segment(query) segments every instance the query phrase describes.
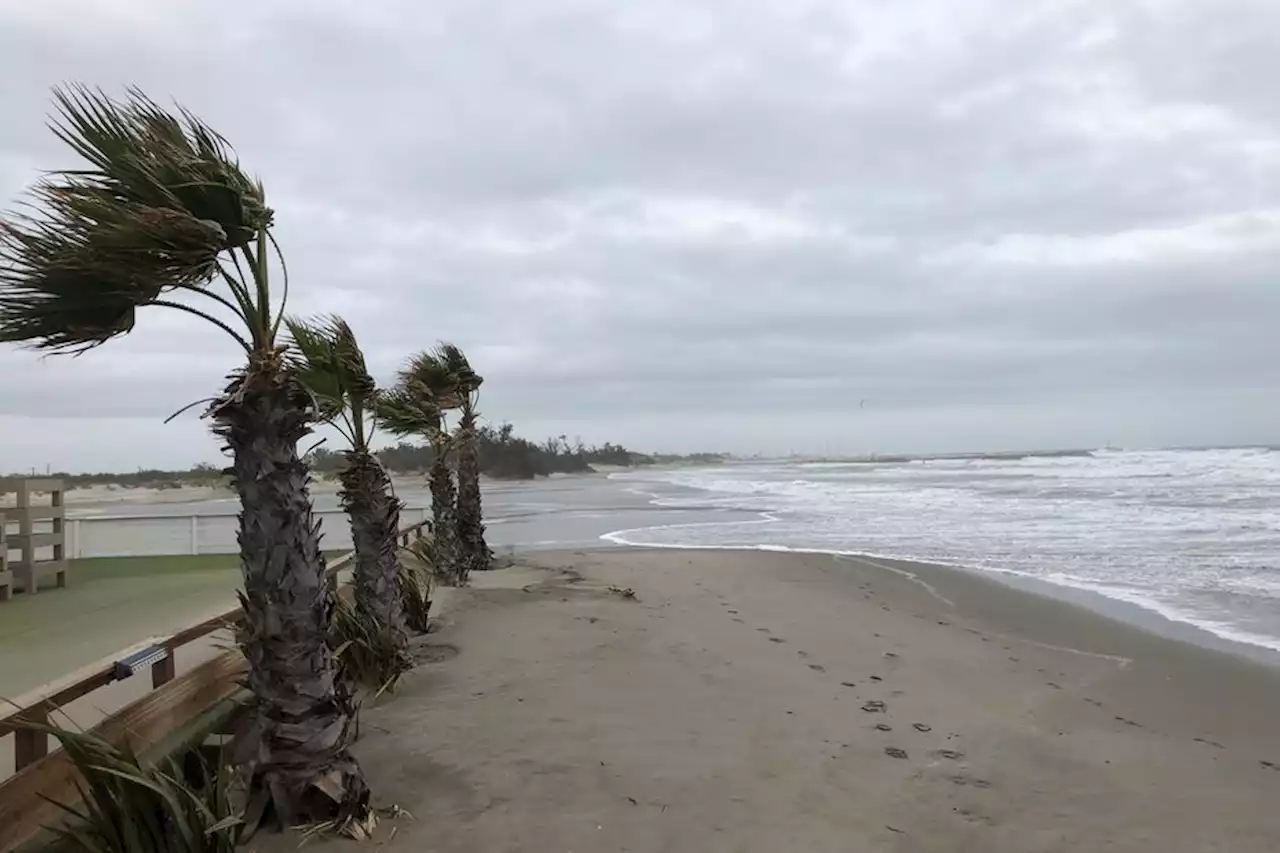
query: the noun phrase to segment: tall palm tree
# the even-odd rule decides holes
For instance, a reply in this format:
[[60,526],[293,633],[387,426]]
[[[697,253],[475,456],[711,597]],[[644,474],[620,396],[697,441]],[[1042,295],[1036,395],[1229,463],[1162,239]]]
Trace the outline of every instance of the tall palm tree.
[[448,458],[454,443],[445,421],[445,411],[460,407],[458,380],[447,363],[434,352],[420,352],[410,357],[398,375],[398,384],[393,399],[406,406],[417,415],[425,415],[426,419],[398,417],[394,409],[383,413],[383,419],[389,430],[400,435],[417,434],[427,437],[433,451],[433,461],[429,477],[433,514],[433,549],[436,573],[454,584],[465,582],[465,576],[460,570],[460,544],[458,540],[456,516],[456,489]]
[[433,449],[433,460],[429,483],[432,496],[432,561],[435,574],[443,580],[456,582],[456,559],[457,549],[454,488],[447,460],[450,438],[443,424],[443,415],[436,397],[423,382],[403,370],[395,387],[380,393],[377,399],[378,418],[387,430],[398,436],[425,436]]
[[453,380],[461,418],[454,434],[458,478],[456,519],[459,543],[459,572],[464,583],[471,571],[488,571],[492,556],[484,536],[482,501],[479,477],[480,471],[476,427],[479,390],[484,380],[473,368],[460,348],[450,343],[441,343],[432,354],[444,364]]
[[270,230],[274,219],[261,183],[243,172],[225,140],[187,110],[168,112],[135,89],[122,102],[80,85],[56,90],[55,134],[88,162],[83,169],[50,173],[31,188],[32,211],[0,223],[0,340],[54,353],[81,353],[132,331],[139,307],[162,306],[197,316],[224,332],[242,350],[245,359],[205,412],[233,457],[230,472],[241,500],[239,543],[244,586],[242,646],[249,663],[248,685],[257,699],[254,756],[243,769],[273,803],[278,817],[289,824],[325,819],[361,822],[369,818],[369,793],[358,765],[347,751],[352,706],[338,681],[326,641],[334,599],[326,579],[306,469],[296,450],[314,416],[312,401],[277,340],[285,298],[270,289],[271,251],[284,263]]
[[392,494],[390,478],[369,445],[377,427],[375,405],[377,390],[353,331],[341,317],[325,317],[306,322],[291,317],[285,320],[296,351],[294,366],[319,405],[321,416],[341,434],[350,448],[342,452],[344,464],[339,476],[342,487],[339,495],[350,522],[355,553],[354,582],[356,608],[387,633],[393,648],[406,649],[408,636],[398,585],[399,562],[398,536],[401,502]]

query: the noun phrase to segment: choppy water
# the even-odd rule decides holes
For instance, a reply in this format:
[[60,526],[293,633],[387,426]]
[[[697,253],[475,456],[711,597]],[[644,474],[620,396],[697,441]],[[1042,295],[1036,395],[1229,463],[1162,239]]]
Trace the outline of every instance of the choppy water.
[[635,471],[613,474],[614,480],[667,508],[750,511],[749,516],[627,529],[605,535],[617,544],[680,547],[763,547],[855,553],[929,561],[1024,575],[1129,602],[1230,639],[1280,650],[1280,451],[1259,448],[1136,452],[1098,451],[1081,456],[862,463],[780,463],[734,464],[699,469]]

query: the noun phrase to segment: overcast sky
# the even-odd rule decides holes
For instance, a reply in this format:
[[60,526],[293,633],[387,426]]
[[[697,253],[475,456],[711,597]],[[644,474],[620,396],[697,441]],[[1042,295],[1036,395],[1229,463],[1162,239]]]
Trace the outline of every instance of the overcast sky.
[[[1280,12],[1275,0],[897,0],[644,0],[434,0],[423,2],[71,0],[0,0],[0,204],[11,210],[39,170],[77,165],[44,126],[54,83],[80,80],[120,93],[128,83],[188,106],[233,141],[245,166],[263,178],[291,270],[295,312],[341,312],[356,329],[377,372],[387,377],[406,354],[443,338],[460,343],[486,378],[483,411],[533,436],[563,433],[645,449],[842,452],[1280,441]],[[238,357],[233,346],[185,315],[144,310],[133,334],[76,360],[0,348],[0,470],[172,468],[219,456],[195,412],[164,426],[172,410],[215,391]]]

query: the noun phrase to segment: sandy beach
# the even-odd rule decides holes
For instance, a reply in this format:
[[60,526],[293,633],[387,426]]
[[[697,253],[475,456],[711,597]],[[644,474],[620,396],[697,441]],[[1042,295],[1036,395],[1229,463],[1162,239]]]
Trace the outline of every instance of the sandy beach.
[[[457,655],[412,672],[395,696],[364,712],[358,753],[382,804],[396,804],[414,815],[384,822],[379,835],[388,851],[1064,851],[1273,851],[1280,848],[1280,670],[1223,652],[1165,639],[1083,609],[951,569],[887,561],[761,552],[619,550],[539,554],[523,568],[488,574],[451,600],[432,643],[457,649]],[[259,837],[259,849],[291,849],[297,839]],[[632,588],[634,601],[609,590]]]

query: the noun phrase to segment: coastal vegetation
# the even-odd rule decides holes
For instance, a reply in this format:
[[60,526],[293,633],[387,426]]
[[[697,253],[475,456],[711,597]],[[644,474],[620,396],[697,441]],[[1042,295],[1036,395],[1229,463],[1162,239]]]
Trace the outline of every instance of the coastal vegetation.
[[320,418],[339,432],[347,445],[340,453],[343,464],[338,473],[341,488],[338,496],[349,519],[355,556],[353,575],[354,605],[341,598],[336,602],[335,623],[340,662],[348,675],[380,687],[391,685],[413,664],[407,652],[409,638],[401,601],[398,533],[402,504],[393,492],[390,477],[369,446],[377,428],[376,406],[378,391],[353,330],[342,318],[334,316],[306,322],[293,318],[285,319],[293,345],[291,363],[315,401]]
[[288,281],[283,256],[271,230],[276,222],[262,183],[243,170],[226,140],[186,109],[167,110],[134,89],[121,101],[82,85],[55,90],[54,134],[85,161],[79,169],[49,172],[31,188],[28,212],[10,217],[0,228],[0,339],[52,354],[79,354],[133,332],[139,311],[163,307],[196,316],[225,333],[243,354],[204,412],[232,460],[228,472],[241,504],[239,535],[243,616],[237,638],[249,665],[246,682],[254,697],[240,774],[258,802],[270,805],[282,825],[328,822],[357,828],[370,822],[369,791],[360,768],[350,753],[354,703],[340,682],[329,645],[335,593],[326,572],[299,442],[310,433],[318,412],[281,335]]
[[[513,424],[503,422],[496,426],[480,422],[478,416],[474,433],[477,462],[481,476],[503,480],[526,480],[558,474],[588,473],[601,468],[622,468],[658,465],[698,465],[723,463],[729,456],[721,453],[655,454],[632,451],[619,444],[586,445],[580,441],[570,442],[564,435],[539,442],[516,435]],[[80,472],[51,471],[36,475],[31,472],[13,472],[7,476],[47,476],[63,480],[69,490],[99,487],[175,490],[185,487],[223,488],[229,482],[224,470],[208,463],[200,463],[181,470],[143,469],[131,472]],[[430,471],[435,455],[428,442],[403,441],[372,451],[388,472],[399,476]],[[336,476],[342,467],[342,451],[321,445],[306,455],[305,460],[314,474]]]
[[[135,89],[121,101],[84,86],[56,89],[54,134],[86,162],[79,169],[49,172],[30,189],[29,212],[0,221],[0,340],[52,354],[81,354],[134,331],[138,313],[161,307],[195,316],[222,332],[241,350],[221,390],[200,403],[231,464],[128,474],[58,474],[69,486],[228,487],[237,493],[241,617],[235,639],[249,666],[244,683],[253,696],[228,778],[209,779],[199,792],[114,745],[50,727],[72,756],[84,779],[82,807],[64,838],[84,850],[231,849],[244,814],[256,826],[269,811],[282,826],[328,827],[362,838],[375,821],[363,772],[350,752],[361,685],[381,693],[412,666],[409,632],[425,632],[433,583],[467,584],[471,572],[488,569],[492,555],[484,539],[481,476],[520,479],[660,461],[611,444],[591,448],[562,436],[538,444],[515,436],[512,425],[481,425],[478,404],[482,379],[459,347],[445,343],[410,357],[391,388],[378,390],[352,328],[339,317],[298,320],[287,315],[288,275],[263,183],[242,169],[227,140],[183,108],[165,109]],[[355,544],[353,596],[341,597],[326,567],[309,487],[315,473],[336,475]],[[433,507],[431,533],[405,555],[398,547],[400,503],[392,490],[392,472],[428,472]],[[299,453],[300,442],[323,424],[339,433],[344,446]],[[426,442],[374,450],[377,430]]]

